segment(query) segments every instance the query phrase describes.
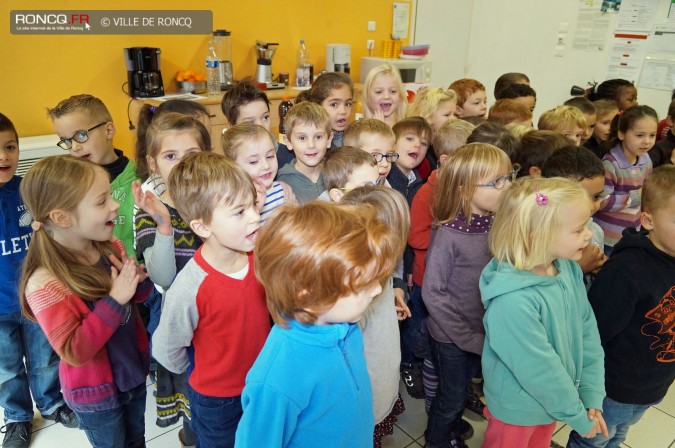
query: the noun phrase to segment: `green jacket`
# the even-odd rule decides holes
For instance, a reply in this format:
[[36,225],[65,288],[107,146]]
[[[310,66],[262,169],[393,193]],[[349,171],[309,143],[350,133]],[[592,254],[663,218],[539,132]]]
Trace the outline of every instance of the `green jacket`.
[[604,356],[593,311],[589,304],[578,263],[570,260],[558,259],[554,263],[559,272],[557,276],[540,276],[527,271],[517,270],[506,263],[499,263],[493,258],[480,275],[480,289],[486,312],[483,320],[486,332],[482,360],[483,373],[485,381],[484,390],[490,414],[503,422],[514,425],[530,426],[562,421],[581,434],[587,433],[593,425],[586,414],[589,408],[601,409],[605,395],[604,378]]
[[134,245],[134,201],[131,189],[132,182],[138,179],[136,173],[136,166],[134,161],[130,160],[129,161],[122,173],[115,178],[111,183],[111,193],[114,200],[120,204],[118,212],[118,216],[114,221],[115,225],[113,235],[123,242],[128,256],[135,256]]

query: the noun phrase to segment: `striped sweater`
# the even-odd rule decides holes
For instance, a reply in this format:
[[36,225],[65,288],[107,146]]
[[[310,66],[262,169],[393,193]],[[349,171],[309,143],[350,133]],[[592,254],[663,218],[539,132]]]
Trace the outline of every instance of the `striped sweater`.
[[267,190],[266,194],[266,198],[264,206],[260,212],[260,223],[262,224],[273,215],[275,210],[285,204],[285,195],[282,186],[280,182],[274,182],[272,186]]
[[605,177],[604,198],[597,213],[593,217],[594,221],[604,230],[604,244],[613,247],[621,237],[623,229],[630,227],[635,229],[639,224],[639,218],[642,187],[647,177],[652,170],[652,163],[648,155],[643,155],[638,158],[636,163],[632,164],[628,161],[619,144],[609,151],[603,158],[603,163],[605,170]]
[[[91,307],[57,279],[51,278],[44,285],[27,295],[26,300],[50,344],[61,359],[59,367],[59,376],[64,399],[71,409],[82,412],[102,411],[119,407],[118,390],[113,377],[113,371],[106,347],[107,343],[126,320],[129,312],[135,324],[136,344],[126,350],[136,350],[144,361],[145,375],[147,375],[148,357],[148,341],[145,329],[135,306],[131,305],[121,305],[108,296],[95,300]],[[152,282],[146,281],[140,284],[132,301],[145,301],[152,289]],[[117,250],[124,254],[124,247],[120,240],[115,241]]]

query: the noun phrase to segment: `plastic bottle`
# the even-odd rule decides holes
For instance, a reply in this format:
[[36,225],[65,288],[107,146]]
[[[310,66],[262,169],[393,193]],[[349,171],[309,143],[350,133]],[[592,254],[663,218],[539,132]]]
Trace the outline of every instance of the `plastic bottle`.
[[212,40],[209,44],[208,53],[206,59],[207,92],[209,96],[220,96],[221,92],[220,85],[219,63],[218,58],[215,53],[215,49]]
[[280,120],[279,125],[279,134],[285,134],[284,119],[288,111],[294,104],[290,101],[290,96],[284,95],[281,102],[279,106],[279,116]]
[[299,87],[308,87],[311,85],[313,78],[313,66],[310,62],[308,50],[306,48],[304,39],[302,39],[297,51],[296,86]]

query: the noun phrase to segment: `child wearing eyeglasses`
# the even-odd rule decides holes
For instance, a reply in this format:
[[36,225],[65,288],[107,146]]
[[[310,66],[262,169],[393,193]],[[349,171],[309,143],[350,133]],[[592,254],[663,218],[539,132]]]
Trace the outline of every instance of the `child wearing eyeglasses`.
[[480,273],[490,260],[491,254],[488,245],[488,232],[503,193],[508,190],[515,175],[510,159],[502,150],[490,144],[474,143],[463,146],[451,154],[440,170],[437,191],[431,208],[435,219],[430,241],[422,290],[422,296],[429,313],[428,327],[432,340],[432,357],[437,371],[439,383],[430,411],[425,435],[427,447],[465,447],[463,439],[473,433],[461,419],[471,378],[479,372],[485,334],[482,321],[484,313],[479,290]]
[[122,151],[114,147],[113,140],[116,133],[111,114],[100,99],[88,94],[81,94],[62,100],[54,108],[48,109],[48,115],[51,119],[56,133],[60,139],[57,145],[75,157],[86,159],[100,165],[109,174],[113,199],[120,204],[118,215],[114,220],[114,236],[123,242],[127,255],[135,257],[134,244],[134,202],[131,184],[137,179],[135,163],[124,155]]
[[372,186],[381,184],[376,161],[372,155],[358,148],[347,146],[342,146],[339,151],[334,151],[330,153],[324,158],[323,175],[326,190],[317,199],[332,202],[339,202],[345,193],[359,187],[366,186]]
[[398,160],[399,156],[393,151],[396,141],[395,135],[390,127],[380,120],[366,118],[354,122],[348,125],[344,132],[343,139],[344,146],[352,146],[363,150],[371,154],[377,163],[379,177],[385,180],[391,170],[392,164]]

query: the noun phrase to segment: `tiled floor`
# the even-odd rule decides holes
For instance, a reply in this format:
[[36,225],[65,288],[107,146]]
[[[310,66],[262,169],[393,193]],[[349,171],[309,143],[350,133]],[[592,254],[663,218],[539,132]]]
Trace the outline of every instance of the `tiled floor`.
[[[631,448],[675,448],[675,388],[671,388],[669,393],[659,405],[649,409],[641,421],[630,430],[627,441],[623,446]],[[384,448],[424,447],[424,433],[427,419],[423,400],[410,399],[402,386],[402,392],[407,410],[398,418],[393,435],[382,440]],[[32,448],[51,448],[60,447],[77,448],[90,446],[83,432],[76,429],[68,429],[59,424],[44,421],[37,412],[33,422],[34,430]],[[180,424],[167,428],[159,428],[154,424],[156,415],[152,392],[154,387],[149,384],[146,417],[146,438],[148,448],[179,448],[178,435]],[[483,417],[467,411],[464,416],[474,427],[475,435],[466,442],[470,448],[480,448],[487,422]],[[565,425],[559,424],[552,440],[565,447],[570,428]]]

